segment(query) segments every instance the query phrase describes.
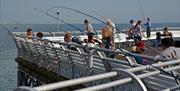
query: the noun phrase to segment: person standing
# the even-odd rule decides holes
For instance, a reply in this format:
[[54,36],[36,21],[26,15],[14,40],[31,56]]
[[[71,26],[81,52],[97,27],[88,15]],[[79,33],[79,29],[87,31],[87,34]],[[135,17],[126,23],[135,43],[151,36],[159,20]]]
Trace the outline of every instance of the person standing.
[[32,39],[33,33],[31,28],[28,28],[26,32],[26,36],[30,39],[31,37]]
[[115,44],[115,36],[116,30],[115,25],[110,19],[106,19],[106,27],[111,31],[112,43],[114,46]]
[[[113,44],[112,39],[112,37],[110,29],[106,27],[105,26],[102,30],[102,43],[101,47],[106,49],[110,49],[114,51],[115,51],[116,47],[115,49],[115,44]],[[106,56],[112,58],[116,57],[115,56],[115,55],[108,52],[105,52]]]
[[151,34],[151,25],[150,18],[147,18],[147,23],[143,25],[146,25],[146,30],[147,38],[150,38]]
[[133,32],[132,30],[133,37],[135,41],[135,44],[137,41],[141,41],[141,40],[144,35],[142,31],[142,21],[140,20],[139,19],[134,27]]
[[132,18],[129,22],[130,24],[130,28],[128,32],[128,37],[125,39],[132,39],[132,35],[134,28],[135,24],[133,19]]
[[86,26],[86,32],[89,33],[93,33],[94,31],[92,26],[86,18],[84,21],[84,23]]

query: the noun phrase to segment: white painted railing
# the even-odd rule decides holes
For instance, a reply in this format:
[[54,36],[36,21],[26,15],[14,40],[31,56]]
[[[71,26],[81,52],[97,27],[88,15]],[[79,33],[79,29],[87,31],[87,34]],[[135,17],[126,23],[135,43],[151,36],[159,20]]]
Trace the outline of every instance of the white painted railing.
[[[180,60],[170,61],[166,59],[155,59],[151,56],[144,55],[132,54],[135,55],[140,56],[149,60],[150,61],[166,61],[168,62],[155,63],[151,65],[143,65],[135,64],[133,68],[127,61],[123,60],[108,58],[104,55],[104,52],[108,52],[110,53],[127,55],[130,53],[122,49],[115,51],[113,51],[96,47],[89,47],[76,44],[72,44],[76,50],[71,50],[66,48],[67,44],[62,42],[51,41],[47,40],[34,38],[30,39],[24,36],[14,34],[13,37],[17,46],[18,50],[18,56],[22,57],[28,61],[46,69],[55,72],[59,75],[63,76],[69,79],[74,79],[68,81],[55,83],[43,86],[32,88],[33,91],[51,90],[56,89],[63,88],[68,86],[72,86],[76,84],[81,84],[88,87],[83,89],[78,90],[76,91],[100,90],[107,89],[110,91],[128,90],[136,90],[141,91],[139,90],[145,91],[151,89],[155,89],[159,87],[159,90],[162,90],[170,88],[177,87],[178,86],[173,77],[172,77],[153,67],[162,67],[162,71],[168,72],[175,71],[180,68],[179,64]],[[28,87],[21,87],[17,89],[25,89]],[[159,82],[160,78],[164,78],[164,81],[160,81]],[[163,68],[163,66],[169,66],[169,68]],[[171,85],[169,85],[169,81],[171,81]],[[161,86],[162,84],[166,87]],[[157,83],[157,85],[153,85]],[[91,85],[94,84],[95,86]]]

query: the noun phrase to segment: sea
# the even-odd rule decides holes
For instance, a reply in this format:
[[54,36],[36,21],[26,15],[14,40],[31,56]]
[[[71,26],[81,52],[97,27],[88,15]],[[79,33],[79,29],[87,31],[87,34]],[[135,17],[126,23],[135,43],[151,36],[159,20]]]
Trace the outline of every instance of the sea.
[[[1,24],[6,27],[6,29],[1,26],[0,27],[0,91],[13,91],[17,86],[17,75],[18,65],[15,61],[15,59],[17,56],[17,49],[14,42],[12,38],[8,33],[8,31],[15,32],[25,32],[28,28],[32,28],[34,33],[39,31],[44,32],[57,32],[57,24]],[[62,31],[80,31],[85,30],[85,28],[83,24],[71,24],[74,26],[80,29],[80,30],[73,28],[70,26],[66,24],[60,24],[59,26],[59,30]],[[180,27],[180,23],[153,23],[152,26],[152,28],[162,28],[166,26],[169,27]],[[116,26],[121,32],[121,30],[123,31],[129,29],[129,24],[116,24]],[[95,31],[96,30],[100,30],[105,26],[102,24],[92,24]]]

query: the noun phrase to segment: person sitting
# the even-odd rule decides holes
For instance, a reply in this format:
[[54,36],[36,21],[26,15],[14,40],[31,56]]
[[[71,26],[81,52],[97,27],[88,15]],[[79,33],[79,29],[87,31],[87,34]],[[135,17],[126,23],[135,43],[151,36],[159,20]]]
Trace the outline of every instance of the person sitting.
[[84,43],[90,43],[94,44],[99,43],[97,44],[101,45],[101,43],[98,39],[94,38],[94,33],[88,33],[88,39],[84,39]]
[[163,50],[163,51],[159,53],[162,55],[157,55],[156,58],[161,59],[165,59],[163,58],[170,59],[179,59],[180,57],[180,48],[178,48],[174,47],[174,39],[169,37],[165,38],[164,37],[161,41],[161,46]]
[[[130,56],[134,58],[134,60],[132,60],[139,64],[148,64],[148,60],[143,58],[142,57],[131,54],[127,55]],[[132,53],[143,54],[144,52],[144,48],[142,48],[137,46],[133,46],[132,49]]]
[[156,47],[160,46],[161,38],[161,33],[160,32],[156,32],[156,40],[154,42],[153,46]]
[[30,39],[31,37],[32,39],[33,33],[31,28],[28,28],[26,32],[26,36]]
[[170,33],[167,27],[166,26],[163,30],[163,34],[160,36],[166,36],[164,37],[169,36],[172,38],[173,36],[171,32]]
[[[135,44],[136,45],[132,47],[132,53],[143,54],[145,50],[145,45],[143,41],[139,41]],[[138,64],[148,64],[148,60],[143,58],[142,57],[131,54],[129,56],[133,57]]]
[[67,48],[70,49],[71,49],[72,39],[72,33],[71,32],[67,32],[64,36],[64,42],[67,43]]
[[[42,39],[43,37],[44,36],[42,32],[38,32],[36,35],[37,38]],[[46,45],[48,43],[46,41],[40,40],[37,42],[42,45]]]
[[36,35],[36,37],[40,38],[41,40],[43,36],[43,33],[42,32],[38,32]]

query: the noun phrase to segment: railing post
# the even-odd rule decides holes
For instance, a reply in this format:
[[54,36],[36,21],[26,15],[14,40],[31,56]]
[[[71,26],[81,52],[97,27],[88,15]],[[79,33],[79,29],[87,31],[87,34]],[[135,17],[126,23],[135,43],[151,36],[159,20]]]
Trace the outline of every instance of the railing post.
[[87,60],[88,70],[92,70],[91,69],[93,66],[93,49],[91,49],[88,47],[87,46],[87,51],[88,55],[87,56]]
[[92,43],[87,43],[86,46],[85,50],[87,54],[87,66],[89,71],[91,71],[91,70],[93,66],[93,53],[94,49],[90,48],[94,46],[93,45]]

